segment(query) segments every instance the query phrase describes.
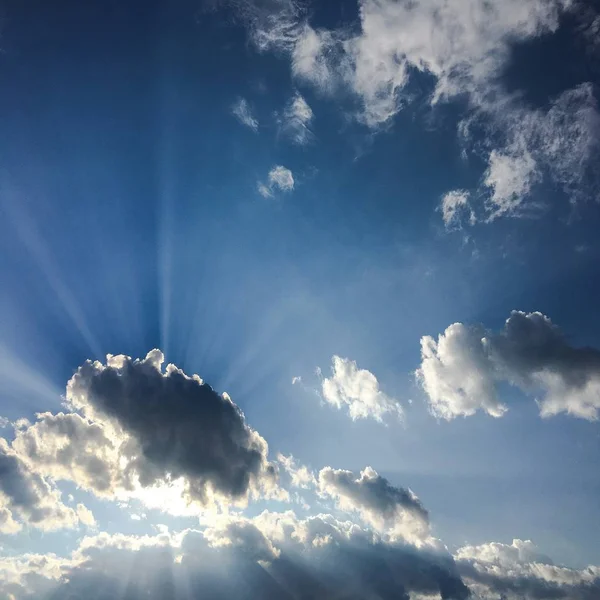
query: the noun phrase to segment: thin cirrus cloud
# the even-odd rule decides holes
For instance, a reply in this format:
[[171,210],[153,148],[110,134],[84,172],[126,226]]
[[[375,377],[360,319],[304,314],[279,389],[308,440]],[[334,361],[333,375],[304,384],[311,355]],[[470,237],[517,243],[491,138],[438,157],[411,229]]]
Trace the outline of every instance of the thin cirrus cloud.
[[266,183],[258,182],[257,187],[258,191],[263,197],[268,198],[273,197],[278,191],[286,193],[293,191],[295,185],[295,181],[291,170],[281,165],[276,165],[269,171]]
[[471,153],[487,165],[477,197],[481,199],[467,214],[468,223],[489,222],[501,217],[526,215],[536,204],[530,205],[530,196],[536,185],[547,179],[562,189],[572,202],[597,188],[598,178],[595,168],[600,134],[600,119],[591,82],[584,82],[555,96],[542,108],[531,107],[502,87],[501,76],[511,59],[511,46],[551,35],[557,30],[561,16],[576,13],[583,22],[580,30],[583,42],[589,44],[588,32],[597,16],[593,11],[585,12],[578,3],[567,0],[507,0],[491,4],[484,0],[449,3],[439,0],[416,2],[388,0],[359,0],[358,27],[338,29],[313,28],[309,22],[309,12],[305,4],[287,0],[259,3],[246,0],[231,3],[245,21],[250,37],[260,51],[281,52],[288,55],[292,74],[299,80],[313,85],[321,92],[333,95],[346,91],[358,100],[357,119],[376,130],[418,98],[410,88],[414,72],[426,72],[434,81],[432,93],[422,100],[432,105],[466,98],[468,108],[457,125],[457,134],[467,154]]
[[425,391],[432,414],[448,420],[461,416],[472,416],[479,410],[494,417],[502,417],[509,407],[499,399],[497,385],[502,382],[512,384],[528,395],[536,395],[541,417],[548,417],[562,413],[589,420],[597,420],[600,412],[600,351],[593,348],[572,346],[549,318],[538,312],[528,313],[513,311],[500,332],[487,331],[483,327],[454,323],[435,339],[425,335],[421,340],[421,365],[417,372],[417,378]]
[[280,126],[283,133],[294,143],[301,146],[309,143],[313,139],[313,134],[309,127],[314,117],[313,111],[302,95],[296,93],[293,98],[289,101],[280,120]]
[[[528,541],[514,540],[512,544],[489,543],[459,548],[453,555],[431,532],[431,515],[412,490],[394,485],[369,466],[358,473],[326,466],[315,474],[290,456],[278,455],[277,462],[290,477],[290,486],[314,494],[317,502],[333,502],[335,512],[301,517],[290,507],[282,511],[266,510],[251,517],[225,510],[205,519],[198,503],[199,527],[173,532],[162,526],[156,535],[129,535],[103,532],[82,537],[69,555],[14,553],[0,557],[0,596],[20,600],[86,596],[92,600],[113,596],[127,600],[202,597],[260,598],[292,600],[298,597],[440,598],[444,600],[466,600],[476,594],[484,600],[494,600],[500,595],[510,600],[548,600],[561,597],[588,600],[600,593],[600,568],[593,566],[580,570],[556,567]],[[23,525],[32,526],[43,520],[55,521],[60,511],[66,514],[49,482],[68,479],[106,501],[114,472],[103,463],[118,460],[122,486],[168,484],[169,477],[181,477],[188,483],[179,489],[183,498],[203,500],[211,490],[225,506],[255,486],[255,500],[273,499],[272,487],[281,474],[274,464],[267,463],[267,442],[246,424],[241,412],[228,396],[215,393],[197,375],[189,376],[173,365],[162,370],[163,354],[155,349],[142,360],[109,355],[105,363],[87,361],[68,382],[67,405],[78,412],[39,415],[37,423],[17,422],[14,442],[0,441],[2,472],[0,497]],[[93,527],[93,515],[80,503],[67,519]],[[556,340],[552,354],[567,365],[572,351]],[[18,526],[4,527],[4,534],[17,534]],[[168,514],[174,507],[168,502],[161,509]],[[255,485],[265,475],[270,485]],[[215,432],[205,424],[219,422]],[[277,497],[286,503],[287,493]]]
[[236,100],[231,109],[232,113],[239,121],[239,122],[256,132],[259,126],[259,123],[257,119],[253,114],[248,101],[244,98],[241,97]]

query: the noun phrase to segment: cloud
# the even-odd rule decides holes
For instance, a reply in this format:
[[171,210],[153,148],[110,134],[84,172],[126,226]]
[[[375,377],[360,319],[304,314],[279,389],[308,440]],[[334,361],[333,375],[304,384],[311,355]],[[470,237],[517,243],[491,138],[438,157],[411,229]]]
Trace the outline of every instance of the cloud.
[[296,93],[285,108],[280,124],[283,133],[291,139],[296,145],[305,145],[311,141],[313,135],[309,128],[309,126],[314,116],[312,110],[306,101],[300,94]]
[[243,413],[226,394],[219,395],[196,375],[188,376],[171,363],[162,371],[163,354],[154,349],[142,360],[109,355],[105,364],[89,361],[79,368],[67,385],[66,400],[74,413],[41,413],[34,424],[23,424],[16,432],[11,451],[32,471],[55,480],[69,480],[101,497],[138,498],[150,506],[187,513],[193,506],[208,506],[216,502],[243,504],[252,496],[284,498],[285,494],[277,485],[277,466],[267,460],[268,448],[266,441],[246,423]]
[[102,534],[84,538],[70,556],[63,558],[52,555],[9,556],[0,559],[0,593],[17,600],[77,597],[84,595],[91,600],[114,597],[132,600],[170,598],[177,600],[194,597],[289,600],[300,597],[329,598],[377,597],[383,600],[407,599],[412,592],[438,596],[445,600],[465,600],[469,593],[456,570],[454,560],[446,551],[422,550],[402,544],[385,543],[375,535],[349,522],[339,521],[328,514],[300,520],[290,511],[283,513],[264,512],[253,519],[228,517],[203,530],[185,530],[179,533],[140,537]]
[[476,218],[469,204],[469,199],[470,193],[466,190],[454,190],[444,194],[441,200],[440,208],[445,226],[449,229],[455,227],[460,226],[461,220],[461,216],[465,214],[469,215],[469,224],[475,224]]
[[231,109],[234,116],[244,125],[257,132],[259,124],[257,119],[253,115],[250,107],[246,99],[240,97],[236,100]]
[[429,539],[429,515],[415,494],[410,490],[392,486],[387,479],[383,478],[372,467],[366,467],[357,478],[351,471],[341,470],[326,467],[319,472],[318,481],[320,493],[335,499],[339,508],[346,511],[357,511],[365,521],[379,532],[394,540],[402,539],[410,543],[423,543]]
[[489,332],[480,327],[454,323],[435,339],[425,335],[421,340],[422,364],[416,375],[427,395],[431,410],[437,416],[448,419],[458,416],[469,416],[480,410],[496,417],[502,416],[508,408],[498,399],[497,382],[508,382],[528,394],[543,394],[538,400],[541,416],[546,417],[565,412],[574,416],[590,420],[597,420],[600,407],[600,351],[592,348],[572,346],[549,318],[538,312],[528,313],[513,311],[500,332]]
[[264,197],[272,197],[276,191],[289,192],[293,191],[295,183],[293,175],[291,170],[281,165],[276,165],[269,171],[268,178],[268,182],[265,184],[261,182],[258,183],[257,188],[260,194]]
[[600,596],[600,568],[592,566],[579,570],[554,565],[549,558],[541,554],[532,542],[515,539],[510,545],[499,543],[491,543],[460,548],[455,555],[459,570],[476,593],[484,600],[501,597],[506,600],[549,600],[554,599],[577,600],[591,600]]
[[299,465],[293,456],[286,456],[279,454],[277,458],[279,463],[281,464],[290,477],[292,487],[307,489],[315,487],[317,481],[313,473],[304,465]]
[[371,418],[379,422],[383,421],[384,417],[392,415],[402,419],[403,413],[402,407],[395,399],[388,396],[379,389],[379,384],[376,378],[370,371],[358,368],[355,361],[334,355],[332,359],[332,377],[322,379],[322,396],[325,401],[339,409],[346,408],[352,420]]
[[[541,109],[527,106],[520,95],[503,88],[503,75],[512,58],[511,50],[515,44],[528,42],[556,32],[565,13],[575,14],[581,23],[579,28],[582,36],[592,39],[598,19],[597,13],[571,0],[505,0],[493,3],[483,0],[448,2],[441,0],[358,0],[359,16],[357,25],[335,29],[315,28],[309,22],[305,4],[291,0],[239,1],[233,2],[258,50],[288,54],[293,75],[316,86],[322,92],[331,94],[345,90],[357,100],[357,118],[375,130],[388,122],[407,105],[419,101],[434,106],[442,102],[460,102],[466,105],[465,116],[457,125],[464,149],[488,163],[478,197],[483,199],[470,222],[490,222],[502,216],[519,216],[529,212],[528,198],[535,186],[546,178],[563,189],[572,201],[598,195],[599,183],[596,169],[600,123],[592,83],[584,83],[560,94]],[[424,73],[432,80],[431,93],[425,96],[414,89],[415,76]]]
[[77,526],[80,521],[85,524],[89,524],[91,514],[83,505],[75,511],[62,503],[60,491],[37,473],[32,472],[4,438],[0,438],[0,533],[16,533],[25,524],[31,527],[48,531],[64,528],[72,528]]

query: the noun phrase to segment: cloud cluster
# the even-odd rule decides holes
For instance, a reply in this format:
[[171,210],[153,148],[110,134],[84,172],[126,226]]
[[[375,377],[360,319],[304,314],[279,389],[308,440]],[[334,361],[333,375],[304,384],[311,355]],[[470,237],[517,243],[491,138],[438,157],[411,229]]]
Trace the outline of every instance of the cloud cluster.
[[325,401],[338,409],[345,408],[352,420],[371,418],[381,423],[387,415],[403,418],[403,411],[398,401],[381,391],[376,376],[366,369],[359,369],[355,361],[335,355],[332,358],[332,373],[330,377],[323,378],[321,382],[322,396]]
[[554,565],[549,558],[541,554],[532,542],[515,539],[512,544],[492,543],[460,548],[455,555],[459,570],[472,589],[482,599],[502,598],[506,600],[535,600],[544,599],[591,600],[600,596],[600,567],[592,566],[579,570]]
[[160,496],[158,488],[171,488],[187,502],[205,506],[220,501],[244,504],[250,496],[260,494],[267,496],[281,494],[277,484],[277,466],[267,460],[268,448],[266,441],[246,423],[243,413],[226,394],[219,395],[196,375],[190,377],[171,364],[162,370],[163,354],[155,349],[142,360],[109,355],[105,364],[89,361],[79,368],[68,384],[66,398],[74,413],[41,413],[34,424],[27,424],[16,431],[12,447],[31,470],[56,480],[69,480],[101,497],[136,497],[145,489],[152,490],[154,496]]
[[0,559],[0,596],[23,600],[32,598],[49,599],[85,596],[91,600],[116,596],[125,600],[171,598],[175,600],[193,597],[286,599],[305,598],[355,598],[408,599],[411,593],[435,595],[445,600],[462,600],[467,598],[468,590],[458,574],[453,558],[446,551],[422,550],[401,544],[384,543],[376,535],[349,522],[339,521],[326,514],[301,520],[289,511],[284,513],[265,512],[253,519],[227,518],[204,530],[186,530],[178,534],[138,537],[102,534],[84,539],[70,557],[30,555]]
[[424,100],[434,105],[442,101],[466,100],[467,110],[458,130],[467,150],[476,154],[487,163],[480,192],[485,201],[466,213],[470,222],[493,220],[501,216],[523,214],[528,208],[526,200],[534,185],[547,176],[575,200],[586,191],[596,193],[597,176],[594,172],[594,159],[597,155],[600,123],[592,84],[584,83],[559,95],[542,108],[529,107],[516,95],[503,88],[502,77],[511,59],[512,46],[556,32],[565,13],[579,13],[582,34],[594,30],[597,14],[584,11],[574,0],[507,0],[491,3],[486,0],[463,0],[457,3],[438,0],[359,0],[359,21],[356,26],[337,29],[314,28],[310,23],[306,3],[290,0],[231,0],[258,49],[288,54],[294,77],[311,83],[323,92],[347,90],[359,101],[358,118],[371,128],[376,128],[389,121],[405,106],[419,98],[412,85],[416,75],[425,73],[432,81],[432,93]]
[[285,193],[293,191],[295,183],[293,175],[291,170],[281,165],[276,165],[269,171],[267,183],[258,182],[257,187],[258,190],[261,195],[266,198],[273,197],[276,191],[287,192]]
[[258,130],[259,123],[252,113],[250,106],[246,99],[239,97],[231,108],[232,113],[241,123],[254,131]]
[[480,410],[499,418],[507,411],[507,406],[498,398],[497,383],[508,382],[528,394],[542,394],[538,401],[541,415],[545,417],[564,412],[584,419],[597,420],[600,408],[600,351],[590,348],[572,346],[549,318],[538,312],[528,313],[513,311],[500,332],[489,332],[480,327],[456,323],[448,327],[436,340],[428,335],[421,339],[422,364],[416,374],[427,395],[432,412],[441,418],[450,419],[459,416],[469,416]]
[[11,534],[20,531],[24,525],[47,531],[65,528],[73,528],[81,522],[87,525],[94,525],[94,520],[89,510],[80,504],[76,510],[62,503],[60,491],[45,478],[31,470],[18,454],[4,438],[0,438],[0,533]]

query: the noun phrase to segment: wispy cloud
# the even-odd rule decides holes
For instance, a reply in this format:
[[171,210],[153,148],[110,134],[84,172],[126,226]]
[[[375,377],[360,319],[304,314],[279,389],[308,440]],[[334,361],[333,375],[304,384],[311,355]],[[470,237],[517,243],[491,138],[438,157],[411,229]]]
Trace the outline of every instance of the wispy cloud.
[[246,99],[239,97],[232,107],[232,113],[241,123],[254,131],[258,131],[259,121],[253,116],[252,111]]
[[314,117],[313,111],[301,94],[296,93],[285,108],[283,115],[280,121],[280,125],[283,133],[289,137],[295,144],[304,145],[311,141],[313,135],[309,127]]
[[273,197],[274,193],[278,191],[287,192],[293,191],[295,184],[294,178],[291,170],[281,165],[275,165],[270,171],[268,175],[268,179],[266,183],[258,182],[257,187],[259,192],[264,198]]

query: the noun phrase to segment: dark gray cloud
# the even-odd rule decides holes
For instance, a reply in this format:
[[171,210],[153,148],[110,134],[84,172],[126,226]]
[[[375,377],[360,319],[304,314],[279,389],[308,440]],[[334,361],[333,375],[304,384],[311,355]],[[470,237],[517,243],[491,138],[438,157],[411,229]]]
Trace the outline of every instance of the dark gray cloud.
[[89,361],[80,367],[67,386],[67,401],[93,423],[98,423],[120,441],[119,455],[126,458],[125,479],[138,481],[144,487],[181,478],[185,478],[187,495],[201,502],[207,502],[215,495],[243,501],[253,490],[274,488],[277,468],[267,461],[268,447],[266,441],[254,430],[247,425],[243,413],[226,394],[220,395],[197,376],[188,376],[172,364],[162,373],[163,354],[154,349],[143,361],[123,356],[108,356],[106,365]]
[[573,346],[549,318],[538,312],[528,313],[513,311],[500,332],[489,332],[480,327],[455,323],[435,340],[428,335],[421,339],[422,363],[417,375],[428,397],[432,411],[438,416],[449,419],[459,416],[470,416],[480,409],[495,417],[501,417],[508,407],[499,400],[496,384],[505,380],[538,399],[541,416],[549,416],[564,412],[584,419],[597,420],[600,408],[600,353],[598,349]]

